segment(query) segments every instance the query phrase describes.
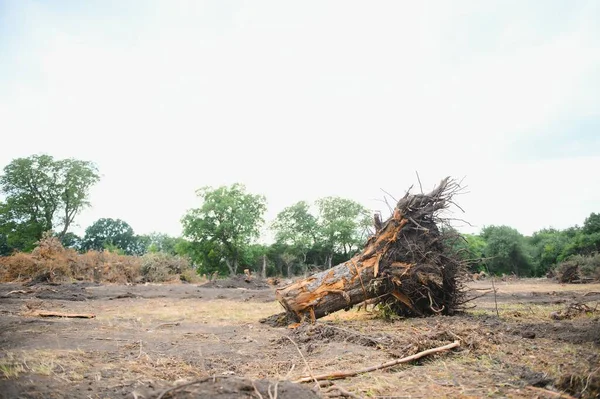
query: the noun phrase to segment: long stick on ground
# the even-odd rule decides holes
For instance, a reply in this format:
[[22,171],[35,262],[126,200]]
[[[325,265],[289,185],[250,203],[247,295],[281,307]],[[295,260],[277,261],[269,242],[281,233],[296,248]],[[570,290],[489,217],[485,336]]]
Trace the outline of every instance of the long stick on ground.
[[331,373],[312,376],[306,376],[294,381],[295,383],[308,382],[316,380],[329,380],[342,379],[380,369],[388,368],[400,364],[409,362],[431,354],[448,350],[460,346],[460,341],[454,341],[453,343],[443,346],[426,350],[404,358],[398,359],[377,365],[368,367],[362,369],[351,371],[340,371]]
[[93,318],[97,317],[93,314],[77,314],[65,313],[49,311],[38,311],[32,314],[33,316],[46,317],[56,317],[77,318]]

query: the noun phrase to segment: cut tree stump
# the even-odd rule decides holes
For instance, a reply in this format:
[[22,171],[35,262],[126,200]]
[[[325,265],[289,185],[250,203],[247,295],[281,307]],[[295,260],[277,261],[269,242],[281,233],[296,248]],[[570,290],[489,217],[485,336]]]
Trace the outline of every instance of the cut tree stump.
[[392,313],[405,316],[421,316],[431,314],[451,314],[459,310],[464,302],[464,290],[462,284],[464,266],[448,244],[448,240],[457,239],[457,234],[441,233],[444,221],[437,214],[452,205],[452,196],[460,191],[460,184],[446,177],[431,193],[413,195],[408,192],[397,204],[390,218],[383,222],[376,216],[376,232],[368,239],[364,249],[348,261],[276,290],[276,297],[285,309],[289,322],[297,322],[307,318],[313,321],[332,313],[375,298]]

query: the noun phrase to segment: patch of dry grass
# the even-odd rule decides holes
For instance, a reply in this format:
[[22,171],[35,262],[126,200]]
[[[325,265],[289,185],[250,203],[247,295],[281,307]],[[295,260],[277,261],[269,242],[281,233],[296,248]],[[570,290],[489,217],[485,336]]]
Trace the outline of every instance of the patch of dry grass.
[[201,368],[184,360],[169,356],[151,355],[145,352],[140,343],[136,342],[123,347],[124,351],[133,350],[134,355],[129,355],[124,352],[120,355],[119,360],[115,361],[114,356],[103,352],[74,350],[40,350],[14,351],[6,353],[4,357],[0,359],[0,371],[5,379],[13,379],[25,374],[31,374],[54,377],[69,383],[77,382],[86,379],[97,381],[115,376],[124,381],[147,380],[177,381],[186,378],[202,376],[206,374]]
[[81,379],[80,376],[92,367],[93,363],[85,352],[77,350],[30,350],[26,351],[15,351],[7,352],[4,357],[0,358],[0,369],[3,373],[5,378],[16,378],[23,374],[30,373],[47,376],[53,375],[58,377],[67,381],[73,381]]
[[[600,292],[600,283],[584,284],[561,284],[544,278],[542,279],[521,279],[508,282],[503,282],[496,279],[494,284],[499,293],[524,293],[529,292],[542,293],[563,292],[571,291],[578,293],[583,293],[593,291]],[[492,289],[491,279],[471,282],[467,283],[467,288],[473,288],[480,289],[487,288]]]
[[159,322],[169,322],[184,321],[194,323],[212,322],[210,324],[252,323],[262,318],[281,311],[281,306],[276,302],[259,303],[255,302],[243,302],[228,300],[215,300],[199,302],[195,299],[185,299],[177,300],[149,299],[142,302],[134,302],[128,305],[105,309],[102,313],[97,316],[98,320],[108,324],[119,323],[124,320],[130,320],[133,324],[137,323],[142,327],[153,325]]

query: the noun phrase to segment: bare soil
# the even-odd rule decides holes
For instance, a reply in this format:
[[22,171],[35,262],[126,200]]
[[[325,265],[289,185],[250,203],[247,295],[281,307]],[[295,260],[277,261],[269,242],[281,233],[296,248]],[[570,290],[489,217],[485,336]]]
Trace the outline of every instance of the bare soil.
[[[329,396],[340,391],[316,388],[314,383],[298,384],[291,382],[306,375],[364,368],[459,340],[461,345],[458,349],[424,358],[416,362],[363,374],[334,382],[337,386],[359,397],[544,398],[573,397],[595,398],[600,396],[600,284],[558,284],[547,279],[497,282],[497,308],[492,292],[473,301],[475,307],[460,315],[409,319],[385,320],[371,309],[342,311],[311,324],[274,328],[259,321],[282,311],[274,296],[274,286],[243,283],[243,275],[235,288],[225,288],[226,282],[203,285],[188,284],[102,285],[86,283],[24,286],[20,284],[0,284],[0,398],[174,398],[305,398]],[[91,319],[36,317],[37,310],[95,314]],[[482,294],[492,284],[488,280],[471,283],[472,295]]]

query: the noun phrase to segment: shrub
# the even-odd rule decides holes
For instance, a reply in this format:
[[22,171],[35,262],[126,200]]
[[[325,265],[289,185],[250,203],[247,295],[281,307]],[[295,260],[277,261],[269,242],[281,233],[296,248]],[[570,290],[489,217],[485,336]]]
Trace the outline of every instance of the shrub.
[[197,282],[201,280],[186,258],[163,253],[150,253],[141,257],[125,255],[108,250],[98,251],[93,250],[80,254],[69,248],[65,249],[57,238],[48,233],[37,243],[37,247],[30,253],[17,253],[11,256],[0,257],[0,281],[4,282],[29,280],[50,281],[67,281],[71,279],[110,283],[132,283],[139,282],[142,276],[144,281],[153,282],[179,281],[192,282]]
[[587,256],[577,255],[571,257],[565,261],[561,262],[555,269],[555,273],[560,283],[568,283],[584,279],[600,280],[600,253]]
[[139,257],[115,253],[105,250],[101,252],[100,261],[95,267],[95,281],[99,282],[118,283],[132,283],[138,281],[141,273],[141,262]]
[[193,273],[188,260],[185,258],[160,252],[155,253],[148,253],[141,257],[141,273],[145,281],[154,282],[161,282],[170,281],[177,278],[186,281],[191,279],[191,272]]
[[102,282],[123,283],[136,281],[140,275],[140,261],[138,257],[121,255],[104,251],[90,251],[84,254],[79,254],[72,249],[65,249],[57,238],[46,232],[31,254],[19,253],[6,257],[0,257],[0,281],[15,281],[40,279],[40,281],[62,281],[72,279]]
[[44,280],[51,281],[63,280],[67,278],[71,277],[71,266],[75,261],[77,257],[77,253],[71,249],[65,249],[57,238],[53,236],[50,232],[46,232],[43,236],[37,243],[37,247],[33,250],[31,254],[21,253],[17,253],[11,256],[0,258],[0,278],[4,281],[12,281],[32,278],[39,278],[43,276]]
[[37,262],[32,257],[30,254],[20,253],[15,253],[14,255],[7,257],[0,257],[0,281],[5,282],[17,281],[40,274],[40,268]]

